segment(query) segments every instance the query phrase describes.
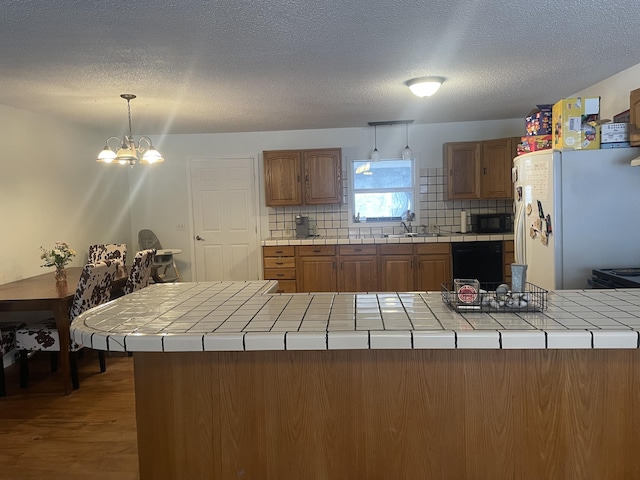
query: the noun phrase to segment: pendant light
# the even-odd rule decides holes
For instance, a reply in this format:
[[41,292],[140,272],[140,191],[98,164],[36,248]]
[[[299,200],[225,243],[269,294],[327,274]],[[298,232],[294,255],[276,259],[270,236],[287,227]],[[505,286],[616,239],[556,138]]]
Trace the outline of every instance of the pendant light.
[[405,123],[406,133],[406,146],[402,151],[402,159],[405,160],[409,160],[413,158],[413,153],[409,146],[408,137],[408,123],[409,122]]
[[[151,164],[163,162],[164,158],[153,145],[150,138],[145,136],[141,137],[136,145],[132,134],[130,101],[136,98],[136,95],[130,94],[121,94],[120,97],[127,101],[127,108],[129,133],[124,135],[121,141],[118,137],[111,137],[107,139],[105,146],[98,156],[97,162],[104,163],[114,163],[133,166],[137,161],[141,164]],[[119,148],[112,149],[108,142],[112,140],[120,141]]]
[[374,162],[379,162],[381,158],[381,156],[378,150],[377,149],[377,125],[374,125],[374,149],[372,153],[371,154],[371,160]]

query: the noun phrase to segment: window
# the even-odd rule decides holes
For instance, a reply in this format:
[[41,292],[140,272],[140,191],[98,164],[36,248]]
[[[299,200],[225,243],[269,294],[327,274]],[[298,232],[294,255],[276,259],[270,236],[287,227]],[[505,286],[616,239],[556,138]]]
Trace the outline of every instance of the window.
[[415,167],[414,160],[389,159],[376,162],[368,160],[352,160],[352,189],[353,215],[360,218],[360,222],[394,222],[406,219],[407,210],[415,211]]

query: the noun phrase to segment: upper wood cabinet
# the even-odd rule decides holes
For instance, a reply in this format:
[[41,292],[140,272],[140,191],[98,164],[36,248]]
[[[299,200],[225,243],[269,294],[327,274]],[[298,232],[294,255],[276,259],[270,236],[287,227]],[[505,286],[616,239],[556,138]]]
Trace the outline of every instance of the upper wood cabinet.
[[490,140],[482,142],[482,161],[481,184],[481,198],[489,199],[498,198],[511,198],[513,195],[513,188],[511,175],[513,160],[517,154],[517,139],[509,138]]
[[481,142],[453,142],[455,143],[445,143],[444,148],[445,166],[447,170],[447,200],[470,199],[479,199],[481,194],[480,178],[482,146]]
[[337,148],[327,149],[271,151],[263,152],[265,175],[265,200],[267,206],[342,204],[342,186],[341,182],[342,174],[341,149]]
[[517,137],[474,142],[454,142],[444,144],[444,158],[447,171],[447,200],[513,198],[511,176],[512,161],[517,154],[516,150],[518,141]]

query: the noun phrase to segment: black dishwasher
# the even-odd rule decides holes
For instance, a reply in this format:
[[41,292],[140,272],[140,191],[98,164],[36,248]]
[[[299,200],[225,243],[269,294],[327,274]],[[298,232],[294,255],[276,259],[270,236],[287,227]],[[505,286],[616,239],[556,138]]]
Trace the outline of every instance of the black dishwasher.
[[478,242],[474,242],[452,243],[453,278],[477,279],[481,284],[488,283],[501,283],[504,281],[503,274],[503,243],[500,241],[482,241]]

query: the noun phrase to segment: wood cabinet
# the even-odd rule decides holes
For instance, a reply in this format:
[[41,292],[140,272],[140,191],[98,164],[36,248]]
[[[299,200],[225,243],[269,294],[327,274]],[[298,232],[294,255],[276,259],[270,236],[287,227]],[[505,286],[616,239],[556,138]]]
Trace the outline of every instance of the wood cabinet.
[[380,273],[380,291],[440,291],[442,283],[452,282],[450,243],[441,243],[439,244],[416,244],[398,245],[390,244],[378,246]]
[[334,292],[338,291],[337,282],[337,268],[336,247],[333,245],[320,245],[316,246],[298,246],[296,263],[297,269],[297,288],[299,292]]
[[339,258],[338,281],[338,291],[343,292],[366,292],[378,290],[378,270],[376,250],[376,245],[340,245],[338,251]]
[[278,280],[278,293],[294,293],[297,291],[296,282],[296,268],[295,247],[291,246],[264,246],[263,251],[264,280]]
[[442,287],[442,283],[450,283],[452,280],[452,259],[451,255],[450,244],[440,243],[438,244],[415,244],[415,250],[416,254],[415,259],[416,273],[415,271],[416,290],[423,291],[439,291]]
[[296,150],[268,151],[263,152],[265,184],[265,201],[267,206],[316,205],[325,204],[342,204],[342,170],[341,149],[336,148],[330,149]]
[[640,89],[637,89],[630,92],[630,126],[629,124],[630,132],[630,142],[632,146],[640,146]]
[[444,144],[445,167],[447,170],[447,200],[470,199],[479,199],[481,192],[480,180],[482,147],[481,142],[455,142]]
[[507,138],[502,139],[490,140],[482,142],[482,161],[481,184],[481,198],[487,199],[500,198],[513,198],[513,187],[511,174],[513,161],[517,154],[517,139]]
[[412,244],[397,245],[391,244],[378,246],[380,273],[380,291],[410,291],[414,290],[414,277],[413,264],[414,260]]
[[444,160],[447,171],[447,200],[512,198],[513,192],[511,177],[512,162],[517,154],[518,138],[504,138],[492,140],[471,142],[453,142],[444,144]]
[[511,264],[516,262],[515,261],[514,240],[505,240],[503,243],[503,254],[504,276],[504,282],[510,285],[512,280],[511,269]]
[[451,247],[449,243],[409,244],[314,245],[263,247],[264,278],[278,280],[280,292],[292,293],[297,292],[362,292],[385,291],[439,291],[442,283],[452,282]]

